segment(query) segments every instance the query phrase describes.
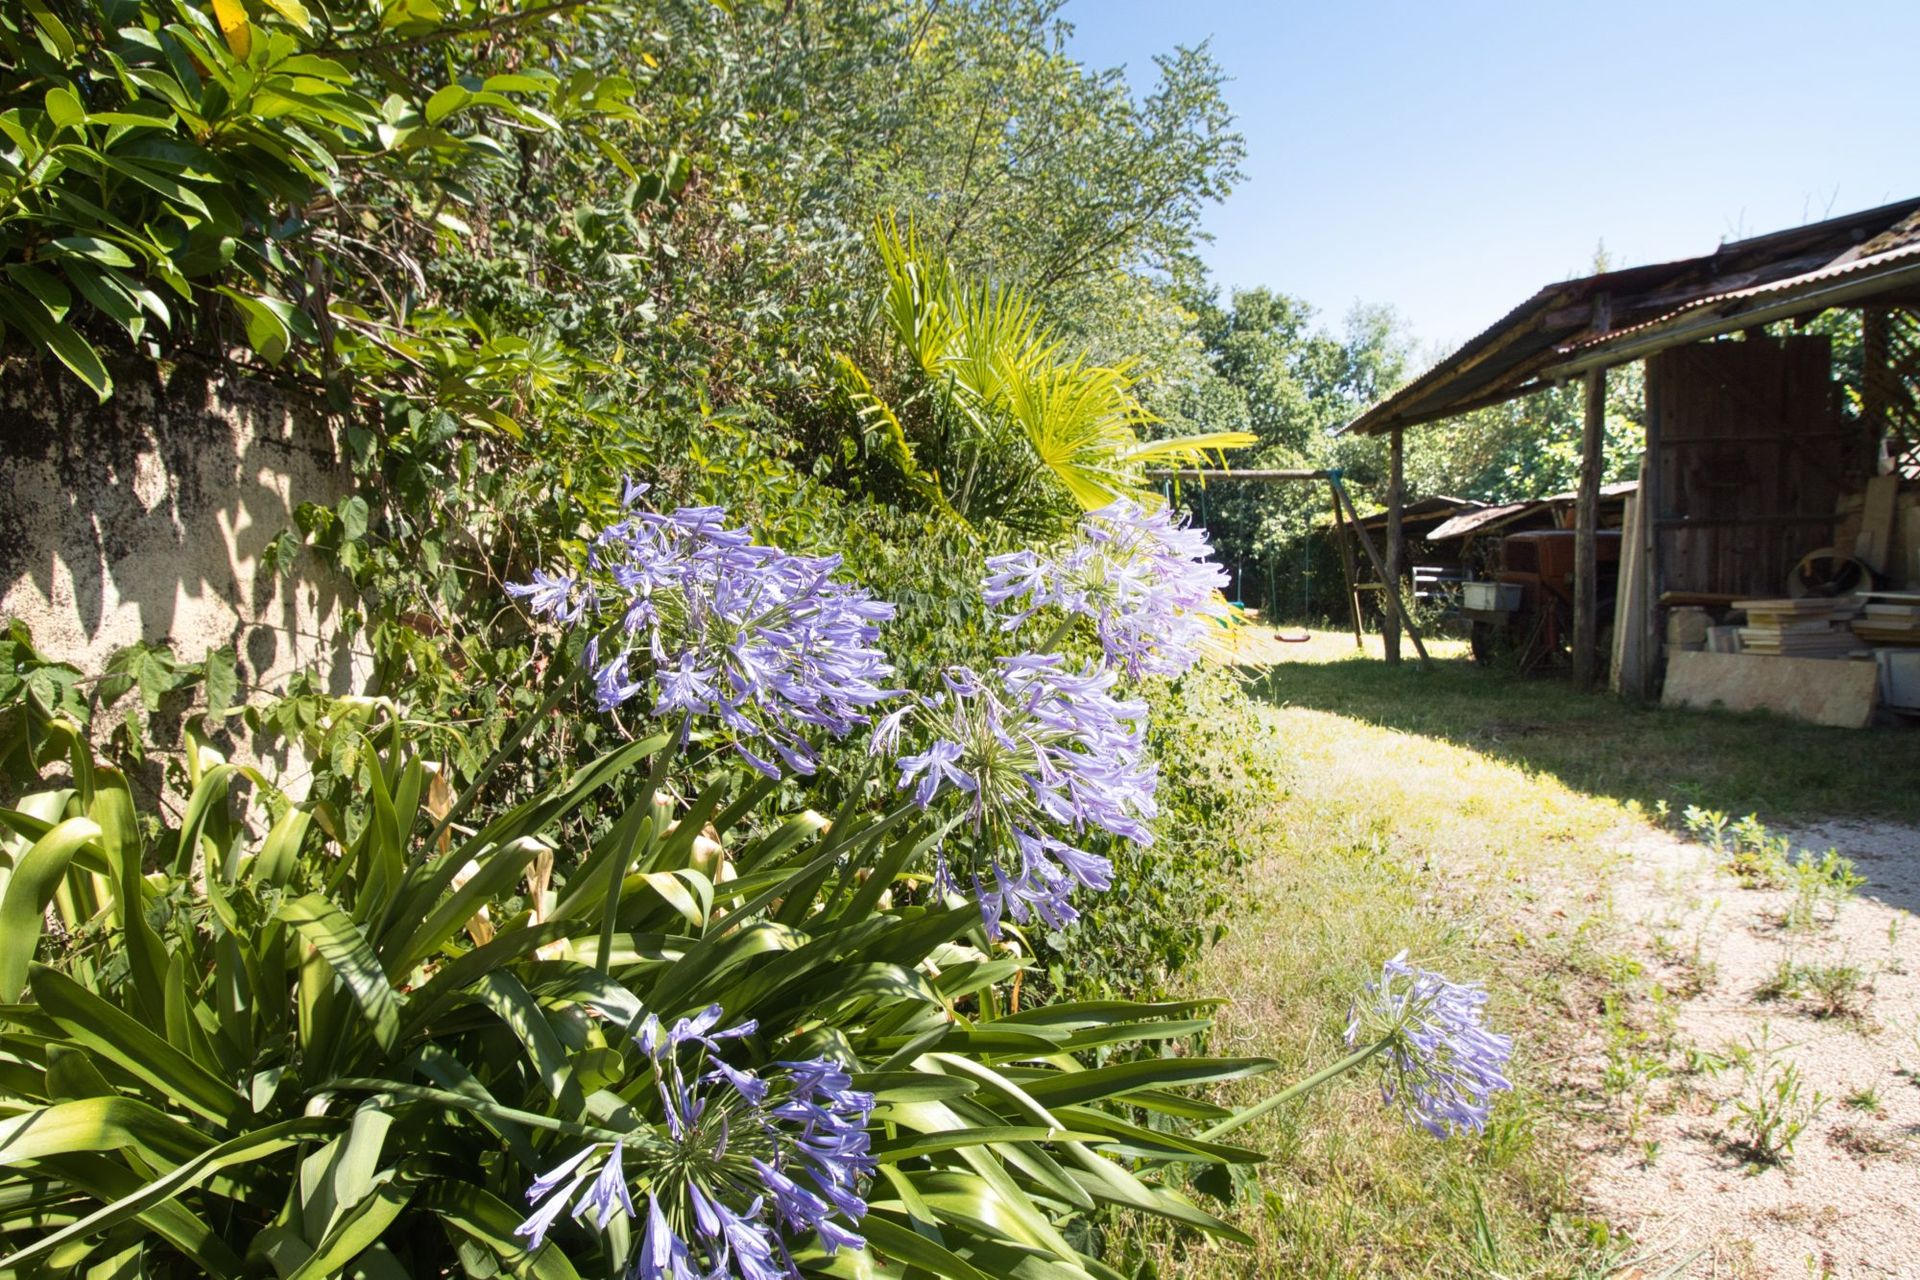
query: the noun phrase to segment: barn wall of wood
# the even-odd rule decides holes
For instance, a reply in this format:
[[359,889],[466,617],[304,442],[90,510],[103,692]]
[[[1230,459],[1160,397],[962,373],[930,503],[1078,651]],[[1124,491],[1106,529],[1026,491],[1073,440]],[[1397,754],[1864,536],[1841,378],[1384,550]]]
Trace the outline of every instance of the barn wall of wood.
[[1871,446],[1861,429],[1840,413],[1828,338],[1796,335],[1782,340],[1759,338],[1704,343],[1664,351],[1647,360],[1648,404],[1658,418],[1661,459],[1657,513],[1662,519],[1690,521],[1690,526],[1660,531],[1662,590],[1772,596],[1784,594],[1789,573],[1807,552],[1834,544],[1836,510],[1843,495],[1858,490],[1872,464]]

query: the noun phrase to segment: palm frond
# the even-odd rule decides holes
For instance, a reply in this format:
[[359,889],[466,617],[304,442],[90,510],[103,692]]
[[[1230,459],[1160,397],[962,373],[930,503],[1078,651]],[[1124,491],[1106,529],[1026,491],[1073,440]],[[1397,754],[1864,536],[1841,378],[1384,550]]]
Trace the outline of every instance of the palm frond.
[[[1144,471],[1151,464],[1197,464],[1257,441],[1247,432],[1216,432],[1145,441],[1141,433],[1158,420],[1138,400],[1133,362],[1102,366],[1069,354],[1030,295],[1014,285],[963,285],[942,255],[923,245],[910,223],[904,231],[891,216],[876,221],[875,236],[886,277],[879,314],[940,405],[950,438],[942,441],[954,464],[945,469],[960,482],[941,482],[941,466],[921,467],[903,424],[848,358],[836,357],[842,383],[865,427],[882,429],[907,480],[941,505],[969,509],[977,499],[996,509],[981,512],[1002,519],[1031,519],[1032,514],[998,510],[1010,500],[1046,503],[1046,492],[1064,490],[1082,509],[1095,509],[1125,495],[1148,500]],[[1003,475],[1038,464],[1056,484],[976,484],[983,474]]]

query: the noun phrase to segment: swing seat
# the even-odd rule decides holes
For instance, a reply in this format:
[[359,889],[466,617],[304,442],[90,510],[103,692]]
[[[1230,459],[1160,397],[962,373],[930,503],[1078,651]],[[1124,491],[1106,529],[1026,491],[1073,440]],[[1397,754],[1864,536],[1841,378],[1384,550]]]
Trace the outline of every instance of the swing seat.
[[1310,633],[1291,634],[1277,631],[1272,634],[1275,640],[1285,643],[1308,643],[1312,638]]

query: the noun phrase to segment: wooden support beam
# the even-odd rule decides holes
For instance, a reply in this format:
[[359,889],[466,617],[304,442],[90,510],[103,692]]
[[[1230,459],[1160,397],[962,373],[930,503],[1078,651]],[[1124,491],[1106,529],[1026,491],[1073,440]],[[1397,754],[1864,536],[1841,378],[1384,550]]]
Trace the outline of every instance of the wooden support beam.
[[1356,647],[1364,647],[1360,601],[1352,548],[1348,532],[1346,519],[1341,503],[1341,492],[1338,479],[1329,479],[1334,521],[1334,536],[1338,545],[1347,597],[1350,609]]
[[1897,387],[1890,357],[1890,314],[1886,307],[1866,307],[1861,312],[1862,332],[1861,348],[1862,371],[1860,419],[1870,441],[1876,446],[1886,430]]
[[[1403,428],[1396,427],[1390,432],[1386,562],[1383,580],[1388,590],[1397,596],[1405,564],[1405,546],[1403,522],[1404,506],[1404,451]],[[1400,649],[1401,631],[1399,610],[1387,610],[1383,630],[1385,659],[1390,664],[1399,664],[1401,657]]]
[[1585,375],[1585,414],[1575,516],[1574,620],[1572,650],[1574,687],[1580,692],[1590,692],[1596,687],[1598,663],[1597,636],[1597,524],[1600,482],[1603,460],[1605,405],[1605,370],[1593,369]]
[[1360,524],[1350,497],[1336,476],[1331,482],[1335,493],[1336,505],[1344,504],[1352,528],[1373,567],[1388,588],[1381,594],[1385,609],[1396,616],[1405,628],[1424,666],[1430,669],[1432,664],[1419,633],[1406,615],[1398,585],[1387,576],[1383,560],[1366,529]]
[[1645,452],[1638,495],[1641,538],[1638,572],[1642,575],[1640,621],[1639,669],[1622,689],[1630,696],[1646,703],[1657,699],[1664,668],[1664,612],[1658,603],[1665,588],[1661,553],[1662,537],[1661,523],[1665,520],[1662,406],[1656,393],[1658,380],[1649,373],[1646,382],[1644,418],[1645,428]]

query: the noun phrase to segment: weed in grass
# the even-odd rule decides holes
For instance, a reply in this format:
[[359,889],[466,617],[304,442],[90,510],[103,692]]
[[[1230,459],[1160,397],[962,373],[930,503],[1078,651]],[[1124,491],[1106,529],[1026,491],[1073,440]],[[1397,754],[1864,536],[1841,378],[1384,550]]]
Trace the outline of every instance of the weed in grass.
[[1862,997],[1871,990],[1860,967],[1844,963],[1806,965],[1800,973],[1817,1017],[1856,1017],[1862,1010]]
[[1832,921],[1842,905],[1866,879],[1858,875],[1853,863],[1831,848],[1819,856],[1803,850],[1796,857],[1789,837],[1773,833],[1754,813],[1729,823],[1726,813],[1690,805],[1681,815],[1681,825],[1689,835],[1710,845],[1722,866],[1749,888],[1791,888],[1794,895],[1782,914],[1781,923],[1793,932],[1811,932]]
[[1716,1076],[1731,1065],[1731,1057],[1696,1045],[1688,1045],[1683,1049],[1681,1057],[1681,1073],[1691,1076]]
[[1716,901],[1683,941],[1677,941],[1666,932],[1655,933],[1652,940],[1655,957],[1672,970],[1677,979],[1673,991],[1682,998],[1692,999],[1712,988],[1719,976],[1718,962],[1707,953],[1707,932],[1712,921],[1718,914],[1720,904]]
[[1883,1103],[1877,1082],[1870,1085],[1858,1087],[1849,1092],[1843,1099],[1843,1105],[1850,1109],[1877,1116],[1883,1113]]
[[1807,1000],[1814,1016],[1823,1018],[1854,1017],[1863,1012],[1863,997],[1872,990],[1861,966],[1845,962],[1825,963],[1802,963],[1786,955],[1755,991],[1755,999],[1760,1001]]
[[1733,1049],[1731,1055],[1744,1074],[1742,1092],[1733,1102],[1736,1123],[1729,1144],[1757,1167],[1779,1167],[1790,1161],[1796,1140],[1823,1110],[1828,1100],[1818,1089],[1808,1090],[1798,1065],[1770,1047],[1768,1027],[1763,1026],[1759,1039]]
[[1762,1002],[1782,1001],[1797,998],[1801,990],[1801,968],[1791,955],[1781,956],[1774,968],[1754,991],[1754,1000]]
[[1790,931],[1812,932],[1837,918],[1840,908],[1867,879],[1856,872],[1854,863],[1831,848],[1818,858],[1804,851],[1791,865],[1789,879],[1795,893],[1783,915],[1783,923]]
[[1689,804],[1681,814],[1681,823],[1688,834],[1709,844],[1717,856],[1727,853],[1728,815],[1724,812]]
[[1610,991],[1603,996],[1602,1023],[1605,1040],[1605,1061],[1602,1074],[1603,1088],[1625,1106],[1625,1127],[1629,1139],[1636,1138],[1645,1113],[1648,1089],[1654,1081],[1668,1074],[1663,1040],[1653,1033],[1633,1026],[1627,1012],[1627,999],[1624,992]]

